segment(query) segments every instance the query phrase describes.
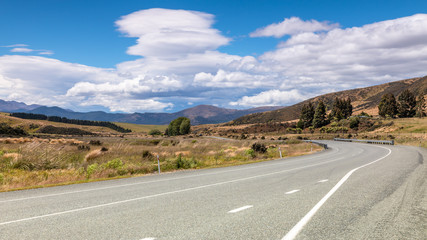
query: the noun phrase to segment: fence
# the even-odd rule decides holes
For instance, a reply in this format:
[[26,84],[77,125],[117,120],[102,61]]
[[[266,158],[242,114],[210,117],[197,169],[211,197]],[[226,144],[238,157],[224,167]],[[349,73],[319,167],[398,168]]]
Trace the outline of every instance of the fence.
[[394,145],[394,140],[389,140],[391,141],[385,140],[364,140],[354,139],[350,139],[334,138],[334,141],[354,142],[359,142],[364,143],[375,144],[390,145]]

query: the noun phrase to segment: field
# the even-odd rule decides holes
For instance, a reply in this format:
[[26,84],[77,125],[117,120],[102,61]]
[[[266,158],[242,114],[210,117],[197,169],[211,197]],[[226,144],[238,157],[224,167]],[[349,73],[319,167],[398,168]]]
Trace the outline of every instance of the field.
[[225,166],[242,164],[279,158],[278,148],[280,147],[284,157],[300,155],[310,152],[313,146],[313,152],[320,150],[320,147],[296,140],[280,141],[258,141],[266,146],[265,153],[253,151],[250,147],[257,141],[249,140],[240,141],[234,140],[225,140],[199,137],[201,138],[171,138],[167,137],[155,138],[88,137],[84,138],[62,138],[58,139],[22,138],[0,138],[0,191],[4,191],[27,188],[88,181],[111,178],[135,176],[145,174],[151,174],[157,172],[157,154],[159,157],[162,172],[186,169],[193,169]]
[[151,130],[157,129],[161,131],[162,132],[164,132],[168,126],[169,125],[147,125],[137,124],[125,123],[113,122],[116,124],[126,129],[129,129],[133,131],[131,132],[138,133],[147,133]]

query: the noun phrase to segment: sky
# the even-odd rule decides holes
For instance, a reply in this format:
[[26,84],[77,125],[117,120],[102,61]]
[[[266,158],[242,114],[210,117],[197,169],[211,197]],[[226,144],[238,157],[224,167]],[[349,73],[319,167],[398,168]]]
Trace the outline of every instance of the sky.
[[288,106],[312,97],[331,92],[376,85],[388,82],[427,75],[427,1],[366,0],[270,0],[225,1],[221,0],[125,0],[121,1],[99,0],[0,0],[0,99],[49,106],[57,106],[76,111],[137,112],[174,112],[202,104],[207,104],[227,108],[242,109],[264,106]]

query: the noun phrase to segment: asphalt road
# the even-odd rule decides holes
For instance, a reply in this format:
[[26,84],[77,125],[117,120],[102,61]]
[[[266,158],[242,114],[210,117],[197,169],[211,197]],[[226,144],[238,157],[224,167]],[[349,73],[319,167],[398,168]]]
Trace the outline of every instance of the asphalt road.
[[427,239],[427,168],[425,162],[427,151],[421,148],[398,146],[385,146],[325,141],[330,146],[329,150],[306,156],[232,167],[180,172],[117,180],[22,191],[0,193],[0,239],[201,239]]

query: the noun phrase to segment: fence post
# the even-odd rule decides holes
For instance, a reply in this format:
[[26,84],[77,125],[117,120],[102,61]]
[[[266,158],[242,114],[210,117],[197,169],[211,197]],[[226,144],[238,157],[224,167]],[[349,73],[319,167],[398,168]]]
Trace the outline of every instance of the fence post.
[[158,167],[158,172],[160,175],[161,172],[159,159],[159,155],[157,155]]

